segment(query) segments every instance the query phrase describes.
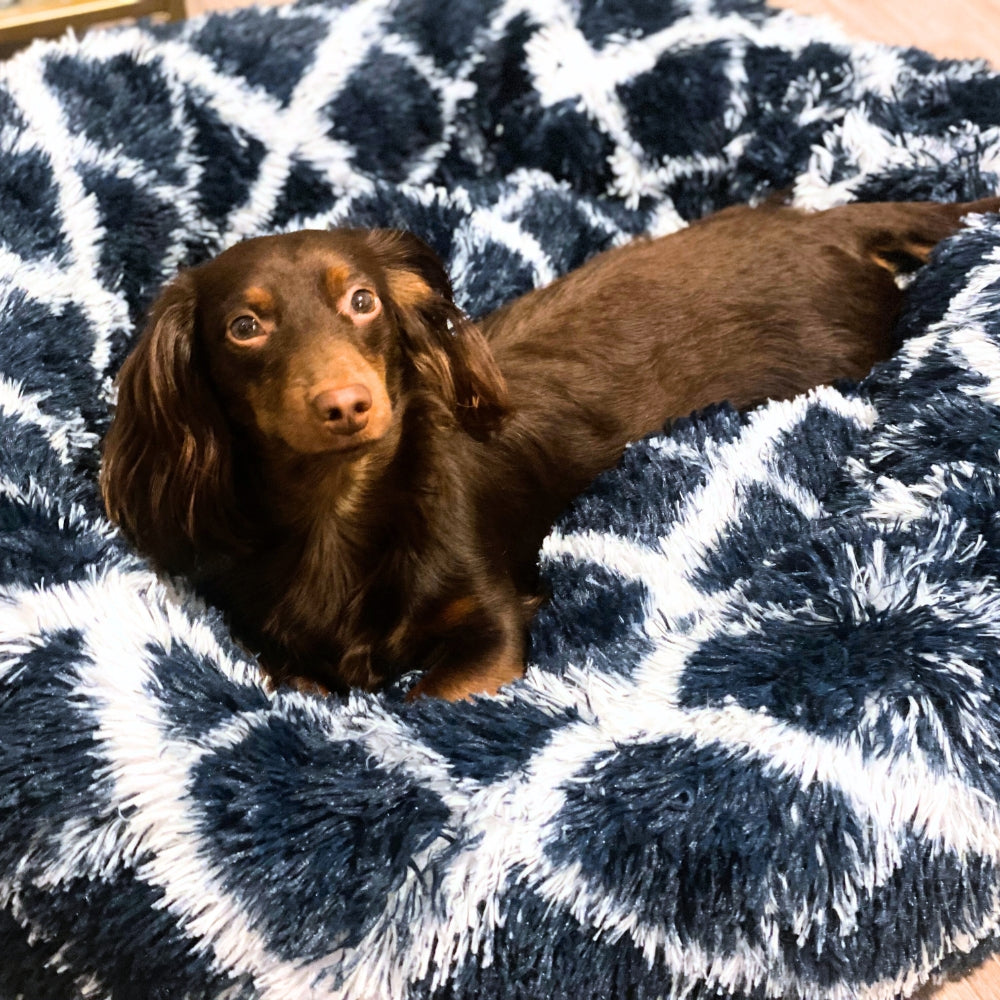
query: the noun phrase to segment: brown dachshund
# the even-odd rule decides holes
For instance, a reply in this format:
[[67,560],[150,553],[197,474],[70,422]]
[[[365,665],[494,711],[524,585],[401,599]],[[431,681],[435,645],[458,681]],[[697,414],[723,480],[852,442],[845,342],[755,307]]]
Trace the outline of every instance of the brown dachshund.
[[536,553],[553,520],[570,499],[618,459],[627,443],[711,402],[728,400],[738,408],[792,395],[841,377],[859,378],[889,353],[901,296],[895,274],[917,267],[968,212],[999,211],[1000,198],[968,204],[854,204],[811,215],[780,206],[729,209],[665,238],[633,241],[472,324],[453,303],[448,276],[429,247],[400,231],[309,231],[249,240],[180,275],[164,290],[119,377],[117,409],[105,443],[101,485],[109,514],[158,568],[194,578],[208,598],[227,610],[235,634],[257,654],[275,683],[311,681],[328,689],[373,688],[415,667],[426,671],[413,693],[455,698],[495,690],[523,673],[525,629],[535,605]]

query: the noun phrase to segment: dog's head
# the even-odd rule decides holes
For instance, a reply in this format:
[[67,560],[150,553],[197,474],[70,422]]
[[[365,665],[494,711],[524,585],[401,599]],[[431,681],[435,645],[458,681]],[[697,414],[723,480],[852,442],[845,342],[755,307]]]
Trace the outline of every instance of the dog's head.
[[486,344],[476,328],[453,303],[448,276],[435,254],[420,239],[399,230],[307,231],[249,240],[178,276],[153,304],[148,324],[119,374],[117,410],[103,448],[102,487],[108,512],[156,560],[170,569],[177,551],[223,542],[233,529],[232,448],[234,435],[257,447],[345,462],[388,444],[397,436],[407,402],[416,394],[432,397],[463,431],[484,439],[498,426],[506,411],[505,387]]

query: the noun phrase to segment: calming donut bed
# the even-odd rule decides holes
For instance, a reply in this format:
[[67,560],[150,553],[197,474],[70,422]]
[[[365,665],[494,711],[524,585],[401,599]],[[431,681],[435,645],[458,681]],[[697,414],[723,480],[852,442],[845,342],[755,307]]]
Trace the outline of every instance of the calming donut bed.
[[998,948],[1000,832],[1000,218],[982,215],[940,248],[911,284],[896,357],[864,380],[740,414],[720,405],[640,442],[564,514],[540,554],[551,598],[534,624],[528,676],[496,698],[457,704],[403,701],[405,687],[341,700],[267,688],[258,669],[184,580],[158,579],[104,518],[95,482],[115,373],[157,288],[176,271],[244,237],[305,226],[384,225],[413,229],[447,260],[461,306],[477,316],[637,232],[668,232],[714,209],[783,192],[804,208],[861,200],[970,200],[999,190],[1000,80],[980,64],[936,61],[922,52],[846,42],[831,27],[743,0],[370,1],[233,12],[176,26],[130,28],[35,45],[0,66],[0,988],[2,997],[640,1000],[659,997],[838,1000],[906,998],[937,973],[964,969]]

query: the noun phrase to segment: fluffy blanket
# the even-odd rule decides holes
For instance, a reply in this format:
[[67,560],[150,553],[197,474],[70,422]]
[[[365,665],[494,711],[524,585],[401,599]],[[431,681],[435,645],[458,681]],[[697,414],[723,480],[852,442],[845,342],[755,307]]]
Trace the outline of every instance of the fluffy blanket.
[[171,28],[141,27],[36,45],[0,66],[0,996],[7,998],[635,999],[889,1000],[999,947],[1000,892],[1000,220],[983,216],[943,247],[911,286],[899,355],[857,387],[839,386],[743,415],[718,407],[640,443],[564,515],[541,554],[553,596],[534,628],[529,676],[502,696],[469,704],[405,703],[398,690],[340,700],[266,691],[256,666],[232,643],[218,610],[200,605],[184,581],[158,580],[104,519],[94,483],[112,383],[141,313],[172,271],[246,236],[292,227],[368,223],[413,228],[449,261],[461,303],[477,315],[638,231],[666,232],[712,209],[784,190],[811,208],[856,199],[968,199],[998,190],[1000,81],[980,65],[938,62],[919,52],[846,42],[831,26],[770,11],[754,0],[369,0],[232,13]]

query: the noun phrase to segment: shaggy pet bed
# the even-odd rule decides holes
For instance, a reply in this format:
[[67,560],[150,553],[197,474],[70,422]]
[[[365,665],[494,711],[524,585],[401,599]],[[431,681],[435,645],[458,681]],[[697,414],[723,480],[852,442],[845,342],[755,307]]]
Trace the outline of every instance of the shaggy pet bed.
[[998,190],[1000,82],[981,65],[935,61],[920,52],[845,42],[830,25],[772,12],[753,0],[371,0],[234,13],[169,28],[143,27],[36,45],[0,67],[0,989],[2,997],[638,1000],[662,998],[903,998],[939,972],[965,968],[1000,946],[1000,710],[1000,219],[983,216],[939,250],[911,287],[898,356],[858,386],[837,386],[741,416],[722,406],[641,442],[564,515],[541,554],[552,598],[534,626],[529,676],[495,700],[405,704],[404,688],[340,700],[267,690],[257,669],[183,580],[158,580],[105,520],[94,483],[115,373],[155,289],[176,270],[246,236],[301,226],[376,224],[410,227],[448,260],[462,305],[477,315],[638,231],[667,232],[712,209],[785,191],[810,208],[856,199],[970,199]]

